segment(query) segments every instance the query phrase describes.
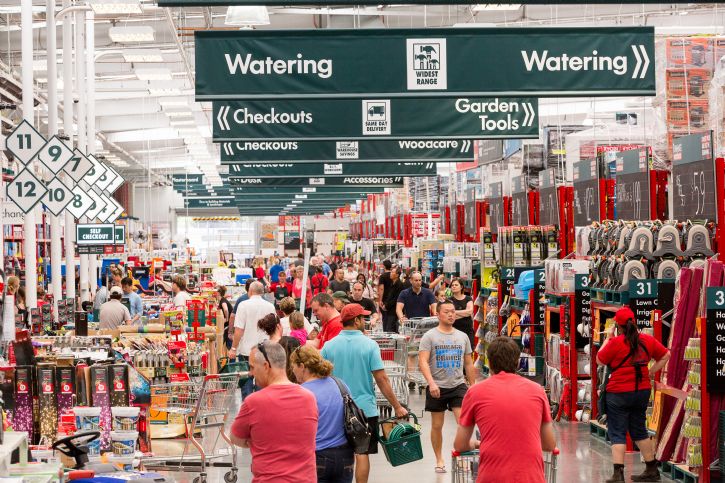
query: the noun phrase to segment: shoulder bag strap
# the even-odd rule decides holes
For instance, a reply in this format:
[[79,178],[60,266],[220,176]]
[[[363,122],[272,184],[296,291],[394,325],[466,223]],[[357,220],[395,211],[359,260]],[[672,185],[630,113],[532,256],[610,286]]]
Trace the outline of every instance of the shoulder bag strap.
[[339,379],[333,376],[329,377],[334,380],[337,385],[340,392],[344,400],[346,396],[350,398],[350,394],[348,391]]

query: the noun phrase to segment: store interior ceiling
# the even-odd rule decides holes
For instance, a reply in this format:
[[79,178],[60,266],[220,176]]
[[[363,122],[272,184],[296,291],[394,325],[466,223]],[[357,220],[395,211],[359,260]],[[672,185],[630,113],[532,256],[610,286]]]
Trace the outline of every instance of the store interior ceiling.
[[[125,13],[102,13],[102,7],[95,13],[97,153],[102,155],[130,181],[157,184],[167,183],[169,173],[203,173],[215,184],[220,184],[219,148],[211,140],[211,104],[194,101],[194,32],[198,30],[233,30],[241,28],[231,24],[226,7],[163,8],[147,0],[124,0],[130,9]],[[415,6],[396,5],[330,8],[310,7],[266,7],[270,24],[243,28],[272,29],[359,28],[562,26],[611,26],[640,25],[655,26],[657,35],[725,34],[725,5],[713,3],[685,4],[624,4],[534,5],[502,4]],[[6,105],[21,105],[20,69],[21,55],[20,9],[18,0],[0,0],[0,99],[4,104],[0,110],[3,133],[18,122],[22,113]],[[542,99],[540,103],[540,125],[575,124],[596,124],[597,117],[611,115],[624,109],[646,117],[654,108],[652,98],[592,98]],[[34,4],[34,80],[39,108],[37,124],[43,129],[47,121],[46,94],[47,90],[46,3],[36,0]],[[145,41],[125,40],[116,29],[144,27]],[[58,22],[58,73],[62,78],[62,25]],[[496,59],[471,59],[471,61],[491,62],[494,69]],[[101,7],[111,1],[91,0]],[[63,91],[62,79],[58,80],[60,99]],[[56,12],[63,8],[60,0],[56,5]]]

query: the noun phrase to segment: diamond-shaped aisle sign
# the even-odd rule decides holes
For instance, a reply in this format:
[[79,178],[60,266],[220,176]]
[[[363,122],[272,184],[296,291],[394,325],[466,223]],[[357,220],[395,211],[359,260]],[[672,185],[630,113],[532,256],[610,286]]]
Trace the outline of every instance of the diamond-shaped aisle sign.
[[67,207],[68,211],[77,219],[81,218],[93,205],[93,200],[81,186],[77,186],[72,190],[73,196],[72,202]]
[[96,159],[93,155],[86,156],[93,163],[93,168],[87,173],[83,179],[89,186],[94,186],[96,183],[105,172],[106,170],[102,163]]
[[42,148],[37,154],[36,158],[55,175],[63,169],[66,164],[73,156],[73,151],[60,140],[57,136],[53,136]]
[[106,203],[98,193],[97,193],[92,189],[88,191],[88,195],[90,196],[94,203],[92,207],[86,212],[86,216],[91,220],[97,218],[99,214],[106,207]]
[[60,215],[68,204],[73,201],[74,195],[70,189],[58,178],[55,178],[46,185],[48,191],[42,202],[54,216]]
[[17,159],[23,164],[29,163],[46,143],[46,139],[25,119],[6,138],[6,147],[13,155]]
[[126,181],[114,168],[110,166],[106,166],[109,170],[113,172],[115,176],[114,180],[107,186],[106,191],[111,195]]
[[76,148],[73,152],[73,155],[69,162],[65,165],[64,170],[73,180],[74,182],[78,183],[93,167],[93,163]]
[[7,197],[13,201],[24,213],[29,213],[36,204],[46,195],[47,189],[42,182],[31,173],[28,169],[24,169],[11,181],[7,184],[6,189]]

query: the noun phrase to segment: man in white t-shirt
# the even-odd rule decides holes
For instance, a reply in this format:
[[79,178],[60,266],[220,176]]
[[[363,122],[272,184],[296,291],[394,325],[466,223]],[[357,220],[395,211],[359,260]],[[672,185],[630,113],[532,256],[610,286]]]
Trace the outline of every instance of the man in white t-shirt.
[[[250,284],[248,293],[249,299],[240,303],[237,309],[234,321],[235,330],[231,347],[228,355],[230,360],[235,359],[239,353],[243,360],[248,360],[251,350],[259,343],[269,339],[268,335],[259,329],[257,324],[260,319],[269,314],[275,314],[276,310],[273,304],[263,299],[264,287],[262,283],[256,281]],[[242,388],[243,399],[254,391],[254,385],[250,377]]]
[[175,275],[172,280],[172,291],[174,295],[173,301],[174,307],[185,310],[187,309],[186,302],[192,299],[190,294],[186,290],[186,281],[184,277],[180,275]]

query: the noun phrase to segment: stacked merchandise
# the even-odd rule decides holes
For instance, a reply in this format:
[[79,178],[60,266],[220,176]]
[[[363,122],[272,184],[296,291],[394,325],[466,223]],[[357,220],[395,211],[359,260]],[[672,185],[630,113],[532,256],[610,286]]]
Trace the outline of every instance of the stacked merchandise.
[[558,242],[558,233],[555,227],[550,225],[546,226],[529,225],[523,226],[499,227],[497,242],[499,253],[499,259],[502,266],[511,267],[541,267],[547,258],[557,256],[559,251]]
[[712,129],[710,111],[712,107],[709,97],[713,79],[714,68],[718,65],[719,60],[725,53],[725,39],[709,37],[673,37],[665,40],[666,69],[665,74],[666,95],[667,145],[670,151],[673,138],[681,135],[702,132]]
[[488,377],[490,371],[486,354],[488,346],[497,336],[499,332],[498,297],[496,290],[481,290],[473,305],[478,309],[474,315],[474,326],[477,325],[476,336],[478,342],[475,350],[477,359],[475,363],[479,375],[483,377]]
[[422,255],[419,261],[420,263],[420,269],[424,278],[431,280],[443,273],[444,267],[445,245],[443,241],[425,240],[420,242],[419,247]]
[[472,279],[473,269],[473,261],[479,259],[479,244],[470,242],[450,242],[444,244],[443,273],[456,276],[469,281]]

